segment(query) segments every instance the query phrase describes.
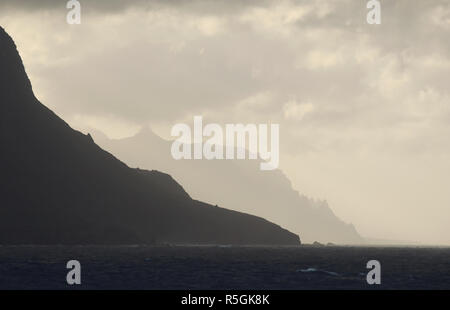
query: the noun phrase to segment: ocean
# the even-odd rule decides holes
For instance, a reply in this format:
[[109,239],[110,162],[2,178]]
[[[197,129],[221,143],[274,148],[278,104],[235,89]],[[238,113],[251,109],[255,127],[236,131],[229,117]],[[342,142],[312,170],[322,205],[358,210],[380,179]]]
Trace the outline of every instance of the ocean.
[[[360,247],[338,246],[315,247],[306,245],[297,247],[245,247],[223,246],[0,246],[0,289],[6,290],[15,289],[103,289],[204,290],[254,290],[271,289],[275,290],[336,289],[450,289],[450,248],[402,247]],[[65,267],[69,260],[78,260],[81,266],[81,285],[67,285],[66,276],[70,270]],[[369,285],[365,279],[369,270],[366,266],[369,260],[378,260],[381,266],[381,285]]]

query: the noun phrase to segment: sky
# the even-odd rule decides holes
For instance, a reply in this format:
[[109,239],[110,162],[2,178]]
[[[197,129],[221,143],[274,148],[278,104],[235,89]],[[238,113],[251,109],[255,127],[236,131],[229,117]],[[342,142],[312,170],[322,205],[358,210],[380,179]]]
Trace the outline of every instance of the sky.
[[132,136],[147,125],[166,139],[173,125],[182,122],[192,124],[193,115],[202,115],[205,123],[280,123],[280,166],[298,191],[313,198],[326,199],[335,213],[346,222],[351,222],[364,237],[400,240],[429,244],[450,244],[450,142],[450,91],[448,79],[450,75],[450,2],[446,0],[381,0],[381,25],[369,25],[366,21],[366,1],[345,0],[261,1],[103,1],[81,0],[81,25],[66,24],[66,1],[48,0],[38,1],[0,0],[0,24],[15,40],[38,98],[75,128],[85,131],[94,128],[113,138]]

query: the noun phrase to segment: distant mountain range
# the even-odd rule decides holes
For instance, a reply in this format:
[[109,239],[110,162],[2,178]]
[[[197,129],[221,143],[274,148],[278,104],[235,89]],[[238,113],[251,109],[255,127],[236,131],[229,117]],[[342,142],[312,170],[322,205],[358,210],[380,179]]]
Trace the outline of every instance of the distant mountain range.
[[340,244],[361,244],[365,242],[356,231],[353,225],[344,223],[332,212],[326,201],[316,201],[298,193],[293,188],[290,181],[281,170],[261,171],[259,167],[259,161],[251,160],[174,160],[171,155],[171,141],[165,140],[156,135],[150,129],[146,128],[133,137],[117,140],[108,139],[103,133],[94,130],[90,131],[98,144],[131,166],[149,169],[156,169],[168,172],[178,181],[185,185],[186,191],[195,198],[226,208],[257,215],[279,224],[300,235],[303,242],[312,243],[316,241],[324,243],[330,242]]
[[[132,244],[165,243],[293,245],[301,244],[298,236],[262,218],[218,207],[192,199],[181,186],[168,175],[160,172],[132,169],[95,144],[91,136],[76,131],[36,99],[14,42],[0,26],[0,244]],[[228,174],[217,187],[223,189],[230,180]],[[254,202],[243,197],[240,204]],[[155,146],[153,153],[163,152]],[[257,209],[257,206],[247,206],[248,210]],[[206,177],[205,172],[196,177]]]

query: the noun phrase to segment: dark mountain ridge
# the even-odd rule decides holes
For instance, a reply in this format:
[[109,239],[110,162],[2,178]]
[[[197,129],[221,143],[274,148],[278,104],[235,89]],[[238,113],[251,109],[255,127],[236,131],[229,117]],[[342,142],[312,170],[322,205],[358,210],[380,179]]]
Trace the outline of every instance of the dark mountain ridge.
[[[268,171],[260,171],[260,160],[175,160],[171,155],[172,141],[161,138],[146,127],[134,136],[121,139],[109,139],[103,134],[95,130],[89,130],[96,143],[122,160],[132,167],[165,171],[182,184],[192,197],[207,202],[232,210],[256,215],[279,224],[289,230],[300,235],[303,243],[312,243],[316,241],[323,243],[350,244],[364,244],[365,240],[360,236],[353,225],[344,222],[336,216],[326,201],[314,200],[296,191],[287,176],[279,169]],[[155,148],[160,151],[154,153]]]
[[163,242],[176,243],[213,244],[295,245],[300,244],[298,236],[264,219],[243,213],[227,210],[194,200],[169,175],[156,171],[132,169],[95,144],[91,137],[76,131],[36,99],[15,44],[8,34],[0,26],[0,231],[0,244],[129,244]]

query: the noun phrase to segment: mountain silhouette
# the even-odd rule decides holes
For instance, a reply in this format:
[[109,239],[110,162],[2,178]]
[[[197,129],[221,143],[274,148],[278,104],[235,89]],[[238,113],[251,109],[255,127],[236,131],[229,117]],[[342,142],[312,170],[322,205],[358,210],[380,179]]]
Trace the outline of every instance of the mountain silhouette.
[[181,186],[168,175],[160,172],[132,169],[95,144],[91,136],[76,131],[36,99],[15,44],[8,34],[0,26],[0,234],[0,244],[147,244],[157,242],[192,244],[227,244],[296,245],[301,243],[298,236],[262,218],[217,207],[192,199]]
[[131,166],[149,169],[155,169],[169,172],[180,184],[185,184],[185,188],[194,198],[221,206],[225,208],[257,215],[279,224],[293,232],[300,235],[303,242],[310,243],[317,241],[324,243],[331,242],[341,244],[361,244],[365,242],[353,226],[342,221],[333,212],[326,201],[317,201],[300,194],[293,189],[290,181],[281,170],[263,171],[259,170],[259,161],[251,160],[174,160],[171,154],[171,141],[163,139],[146,127],[133,137],[121,139],[109,139],[102,133],[94,130],[90,131],[98,144]]

